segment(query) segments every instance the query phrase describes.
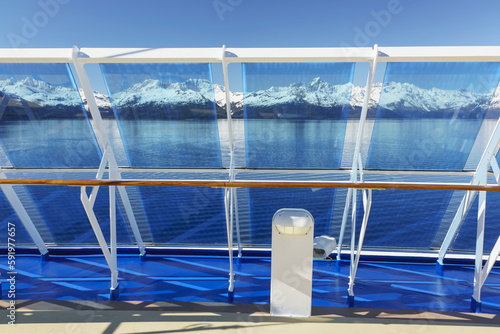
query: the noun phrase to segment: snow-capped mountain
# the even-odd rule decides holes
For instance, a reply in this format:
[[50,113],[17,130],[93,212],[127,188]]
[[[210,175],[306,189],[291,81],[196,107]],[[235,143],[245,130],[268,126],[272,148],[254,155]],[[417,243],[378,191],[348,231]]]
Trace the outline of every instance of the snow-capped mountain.
[[124,106],[134,104],[137,106],[154,104],[157,105],[173,105],[204,104],[214,100],[209,98],[210,94],[213,96],[213,89],[209,81],[196,79],[190,79],[184,82],[178,83],[167,83],[154,79],[148,79],[140,83],[138,83],[123,91],[113,94],[112,97],[117,106]]
[[48,106],[55,106],[63,104],[70,106],[76,106],[81,103],[73,88],[72,87],[56,86],[51,85],[44,81],[37,80],[32,77],[27,77],[21,80],[19,80],[12,77],[2,81],[0,81],[0,92],[11,97],[25,100],[43,107]]
[[270,106],[288,104],[292,104],[309,103],[307,104],[323,107],[328,107],[342,105],[349,101],[352,84],[338,85],[332,85],[323,81],[319,78],[315,78],[311,83],[294,83],[287,87],[272,87],[266,90],[258,91],[249,93],[244,96],[244,101],[247,106],[258,107]]
[[[352,109],[358,109],[363,107],[366,92],[366,88],[361,86],[356,86],[352,85],[350,105]],[[369,109],[377,108],[379,101],[382,88],[382,83],[374,83],[371,90],[369,103],[368,105]]]
[[[268,89],[246,93],[230,92],[232,115],[236,118],[242,117],[244,103],[249,113],[259,117],[325,117],[340,114],[345,104],[349,103],[350,117],[357,117],[364,102],[365,94],[365,87],[354,86],[350,83],[342,85],[333,85],[318,78],[314,78],[311,82],[298,82],[285,87],[272,87]],[[211,110],[215,101],[218,117],[225,117],[225,103],[226,99],[224,87],[202,79],[189,79],[184,82],[168,83],[153,79],[148,79],[112,95],[111,99],[115,105],[126,117],[138,112],[158,113],[158,117],[165,118],[165,110],[173,110],[176,118],[185,118],[192,114],[210,116],[205,110]],[[464,90],[423,89],[408,83],[389,82],[384,85],[377,83],[373,84],[369,106],[373,113],[377,106],[389,115],[401,118],[406,113],[424,114],[432,117],[439,113],[458,111],[469,116],[481,109],[500,110],[500,90],[490,103],[491,92],[481,93],[474,93]],[[86,107],[86,99],[80,88],[80,100],[72,87],[54,86],[30,77],[20,80],[13,78],[0,81],[0,96],[7,95],[11,99],[28,101],[31,106],[57,110],[60,114],[67,107],[80,108],[81,100]],[[108,95],[97,92],[93,92],[102,116],[112,115],[112,106]]]
[[[104,117],[113,113],[112,106],[108,95],[101,93],[97,91],[94,91],[93,94],[96,101],[96,103],[100,112]],[[80,88],[79,91],[82,101],[87,111],[88,112],[89,112],[87,102],[87,100],[84,94],[83,89]]]
[[491,100],[492,92],[480,93],[473,93],[466,90],[443,90],[435,88],[429,89],[423,89],[407,83],[399,83],[391,82],[384,86],[381,99],[379,103],[380,107],[393,111],[400,110],[427,112],[434,112],[438,111],[468,109],[467,110],[478,108],[487,109]]
[[[231,108],[233,115],[236,112],[243,110],[243,92],[233,92],[229,91],[229,98],[231,102]],[[225,110],[226,108],[226,104],[225,87],[221,85],[213,84],[214,88],[215,102],[219,107]]]

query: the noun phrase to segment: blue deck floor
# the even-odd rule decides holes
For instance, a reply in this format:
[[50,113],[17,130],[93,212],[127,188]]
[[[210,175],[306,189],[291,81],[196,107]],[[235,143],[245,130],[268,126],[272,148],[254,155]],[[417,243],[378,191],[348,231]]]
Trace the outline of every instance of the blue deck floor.
[[[462,312],[469,312],[473,286],[474,266],[466,264],[446,264],[442,274],[436,274],[436,264],[386,261],[362,260],[359,266],[354,289],[356,296],[355,307]],[[221,302],[228,302],[228,259],[224,256],[194,256],[188,255],[148,256],[147,261],[141,261],[137,255],[118,255],[120,293],[118,300],[159,301]],[[110,275],[104,257],[98,255],[76,256],[51,256],[49,261],[42,261],[38,255],[16,255],[16,289],[15,298],[21,300],[109,300]],[[270,283],[271,261],[269,257],[246,257],[233,260],[236,276],[234,296],[234,303],[268,304],[270,300]],[[315,261],[313,268],[313,306],[347,307],[347,292],[349,269],[349,261],[336,262]],[[493,268],[482,290],[482,313],[500,314],[500,270],[498,266]],[[7,267],[7,257],[3,254],[0,258],[0,278],[2,282],[2,299],[8,299]]]

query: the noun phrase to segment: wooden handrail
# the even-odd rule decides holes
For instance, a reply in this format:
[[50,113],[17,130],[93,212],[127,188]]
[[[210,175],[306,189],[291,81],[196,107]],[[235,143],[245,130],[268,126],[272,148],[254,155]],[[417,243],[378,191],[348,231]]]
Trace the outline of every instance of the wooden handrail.
[[353,183],[349,181],[286,181],[264,180],[238,180],[234,181],[218,180],[170,180],[132,179],[110,180],[75,180],[53,179],[0,179],[0,185],[4,184],[15,185],[56,185],[79,186],[159,186],[202,187],[225,188],[237,188],[248,187],[267,188],[271,187],[276,188],[344,188],[367,189],[399,189],[432,190],[493,191],[500,191],[500,186],[496,185],[474,185],[462,183],[421,183],[391,182],[373,182]]

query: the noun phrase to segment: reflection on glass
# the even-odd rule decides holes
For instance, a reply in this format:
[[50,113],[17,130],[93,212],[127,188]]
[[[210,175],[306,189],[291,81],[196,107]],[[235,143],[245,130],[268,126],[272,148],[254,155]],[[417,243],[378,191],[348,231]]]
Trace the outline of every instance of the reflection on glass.
[[335,193],[335,189],[330,189],[324,188],[320,189],[284,188],[249,188],[250,208],[250,221],[251,219],[250,232],[251,244],[256,245],[271,245],[272,219],[276,211],[282,208],[299,208],[308,210],[314,218],[314,236],[331,235],[331,228]]
[[[500,226],[500,194],[497,192],[487,192],[486,209],[484,237],[484,250],[491,250],[494,246],[498,238]],[[476,249],[477,229],[478,207],[478,198],[477,195],[459,231],[455,241],[451,246],[453,249],[460,250],[469,250],[473,251]]]
[[209,64],[102,64],[101,66],[108,89],[130,164],[132,167],[199,168],[213,168],[222,166],[220,153],[217,116],[225,117],[225,110],[215,104],[213,83]]
[[0,245],[7,246],[8,242],[9,242],[8,237],[9,228],[11,232],[14,226],[15,234],[14,240],[16,245],[31,245],[34,243],[13,209],[5,195],[0,190],[0,228],[4,231],[4,240],[0,240]]
[[[97,239],[91,226],[89,220],[80,200],[80,191],[77,187],[57,186],[25,186],[46,226],[52,238],[57,245],[93,245],[97,244]],[[99,222],[101,228],[105,239],[109,244],[110,228],[109,205],[109,187],[100,187],[98,196],[93,209]],[[130,245],[132,242],[129,231],[121,212],[120,206],[117,206],[116,225],[117,223],[117,243],[124,244]]]
[[389,63],[386,71],[367,161],[367,168],[376,169],[411,170],[462,170],[466,163],[479,130],[500,78],[500,63]]
[[309,63],[305,64],[295,63],[247,63],[243,65],[244,96],[243,94],[246,141],[247,167],[252,168],[324,169],[340,168],[347,116],[352,87],[353,63]]
[[[453,192],[438,190],[409,190],[400,189],[394,190],[374,191],[367,230],[364,240],[364,245],[368,247],[400,248],[415,249],[426,249],[430,248],[450,202]],[[357,221],[361,222],[364,214],[362,199],[358,198]],[[357,224],[358,233],[361,224]],[[343,241],[348,244],[350,240]]]
[[223,190],[203,187],[139,187],[141,197],[154,243],[159,244],[212,245],[227,245],[227,239],[226,224],[223,197]]
[[100,165],[100,152],[82,104],[81,98],[74,82],[67,64],[0,64],[0,141],[10,163],[15,167],[26,168],[43,168],[96,167]]

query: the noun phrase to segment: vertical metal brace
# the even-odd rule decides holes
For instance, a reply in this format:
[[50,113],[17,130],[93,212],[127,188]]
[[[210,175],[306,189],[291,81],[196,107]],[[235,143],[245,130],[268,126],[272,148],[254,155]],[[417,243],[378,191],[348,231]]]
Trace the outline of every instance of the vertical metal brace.
[[[105,257],[111,272],[111,278],[110,299],[117,299],[119,289],[118,282],[117,253],[116,226],[116,186],[109,186],[110,240],[110,249],[109,249],[93,209],[98,191],[99,187],[93,187],[92,192],[89,199],[86,192],[86,187],[81,187],[81,200],[97,239]],[[76,46],[73,49],[73,62],[89,107],[91,114],[96,126],[97,135],[103,151],[103,155],[97,175],[95,179],[102,179],[106,166],[109,166],[109,179],[117,179],[121,177],[115,157],[111,148],[109,138],[104,130],[103,123],[85,68],[78,60],[79,50]],[[145,256],[145,249],[142,238],[135,219],[126,190],[122,187],[118,187],[119,193],[125,208],[127,216],[140,251],[141,256]]]
[[233,239],[232,241],[233,233],[233,229],[230,218],[230,202],[229,204],[231,194],[229,188],[224,188],[224,192],[225,212],[226,218],[227,238],[228,242],[229,262],[229,283],[228,292],[232,293],[234,289],[234,279],[233,258]]
[[[89,198],[87,195],[85,186],[82,186],[80,198],[88,217],[95,234],[106,260],[111,272],[111,289],[115,290],[118,285],[117,279],[118,275],[116,264],[116,260],[112,256],[116,256],[116,252],[110,251],[99,224],[94,212],[93,207]],[[112,205],[110,202],[110,210]]]
[[[500,234],[484,266],[482,264],[484,244],[484,235],[486,203],[486,191],[480,191],[479,193],[476,244],[475,267],[474,281],[473,294],[471,300],[471,309],[475,312],[481,310],[481,289],[495,262],[500,254]],[[500,170],[496,160],[492,159],[490,163],[495,176],[496,181],[500,186]],[[482,174],[482,182],[486,183],[487,174]]]
[[[43,239],[39,233],[36,227],[14,189],[12,185],[1,185],[0,187],[15,212],[41,254],[44,261],[49,257],[48,250]],[[2,118],[10,98],[6,95],[0,100],[0,119]],[[34,116],[28,104],[25,100],[21,100],[22,105],[30,120],[35,120]],[[6,174],[0,169],[0,178],[7,179]]]
[[[500,235],[497,240],[483,268],[482,262],[484,245],[484,235],[486,200],[486,191],[467,191],[462,200],[440,249],[437,262],[437,267],[442,267],[445,255],[455,239],[461,227],[474,200],[475,197],[479,192],[476,240],[475,265],[474,283],[473,294],[471,300],[471,309],[478,312],[481,308],[481,289],[495,262],[500,253]],[[496,181],[500,186],[500,169],[495,157],[500,147],[500,120],[499,118],[471,181],[472,185],[486,185],[488,176],[488,167],[491,166],[495,176]]]
[[482,272],[482,261],[484,245],[484,231],[485,221],[486,199],[486,191],[480,191],[479,194],[478,209],[477,224],[476,245],[475,264],[474,283],[473,294],[472,298],[475,300],[470,302],[480,303],[480,295],[481,285],[480,281]]
[[[358,159],[361,161],[360,157],[361,143],[364,131],[369,102],[370,101],[372,86],[378,58],[378,45],[375,44],[373,48],[373,55],[365,89],[365,94],[364,101],[360,118],[355,149],[354,153],[350,179],[350,182],[357,182],[358,164]],[[346,202],[344,210],[338,244],[337,247],[337,260],[340,261],[341,257],[341,251],[349,209],[351,204],[351,197],[355,199],[356,193],[352,188],[349,188],[346,198]],[[353,203],[354,207],[357,203]]]
[[[337,260],[341,260],[341,251],[349,207],[352,201],[351,226],[350,266],[350,271],[348,289],[348,304],[350,307],[354,306],[354,283],[365,233],[371,206],[372,193],[370,189],[367,196],[367,190],[362,190],[363,194],[363,200],[364,214],[357,249],[355,254],[356,240],[355,241],[356,226],[357,190],[349,188],[348,192],[343,217],[337,252]],[[357,182],[358,178],[358,172],[359,170],[360,182],[363,182],[363,166],[360,152],[361,148],[361,143],[364,131],[374,75],[376,68],[378,56],[378,45],[374,45],[373,52],[373,56],[367,79],[366,92],[359,124],[355,149],[353,159],[350,181]]]
[[[110,178],[112,178],[111,169],[115,169],[113,179],[121,178],[121,174],[118,168],[116,160],[110,144],[109,138],[104,128],[102,118],[99,111],[86,70],[83,65],[79,60],[79,49],[74,45],[72,58],[74,65],[89,107],[93,119],[96,125],[96,130],[99,141],[104,152],[100,168],[100,172],[96,177],[97,179],[101,179],[104,172],[104,168],[108,163],[110,170]],[[117,186],[119,194],[125,209],[125,212],[129,222],[140,252],[140,256],[144,256],[146,251],[133,211],[126,189],[122,186]],[[99,187],[94,187],[92,191],[92,199],[94,202]]]
[[[234,289],[233,251],[233,213],[234,213],[236,220],[237,239],[238,251],[238,257],[241,258],[242,254],[238,210],[237,191],[234,187],[229,189],[225,188],[225,206],[227,230],[228,245],[230,268],[230,275],[228,292],[232,293]],[[233,182],[235,178],[234,161],[234,156],[233,133],[232,128],[231,105],[230,92],[229,88],[227,63],[226,58],[226,48],[223,44],[222,51],[222,62],[224,81],[226,105],[230,152],[230,159],[229,180]]]
[[[14,190],[12,185],[7,185],[5,184],[0,186],[6,197],[9,202],[36,246],[41,254],[43,259],[48,256],[48,250],[44,242],[37,229],[16,193]],[[3,171],[0,168],[0,178],[7,179]]]
[[[117,247],[116,206],[116,186],[109,186],[109,201],[110,223],[110,249],[112,262],[111,273],[111,299],[116,299],[118,292],[118,279],[117,256]],[[116,161],[114,161],[114,164],[109,163],[109,178],[112,180],[117,179],[118,173],[118,166],[116,165]]]
[[[234,166],[234,146],[233,141],[234,137],[232,127],[232,119],[231,102],[229,85],[228,78],[228,64],[226,60],[226,48],[224,44],[223,47],[222,61],[223,71],[225,92],[226,106],[226,110],[228,125],[229,142],[230,150],[230,166],[229,175],[230,181],[235,181],[236,172]],[[238,205],[237,196],[237,190],[234,188],[230,188],[233,190],[235,219],[237,232],[238,256],[240,259],[242,255],[241,241],[239,221]]]
[[[353,214],[352,221],[353,219],[351,246],[351,260],[348,293],[348,300],[349,306],[354,306],[354,293],[353,289],[361,252],[365,234],[368,220],[370,213],[372,201],[372,189],[363,189],[362,192],[364,213],[358,241],[357,251],[354,257],[355,237],[355,219],[356,212],[355,208],[356,204],[356,199],[353,195]],[[364,182],[363,177],[364,176],[361,158],[359,154],[358,160],[360,175],[360,182]],[[353,192],[356,194],[356,191]]]
[[[500,175],[498,172],[498,165],[495,158],[500,146],[500,119],[499,119],[491,136],[474,174],[471,183],[473,185],[486,185],[488,168],[491,165],[494,171],[497,170],[497,174]],[[438,266],[443,266],[444,257],[454,241],[465,219],[477,193],[477,191],[468,191],[464,196],[455,216],[444,239],[439,252],[437,263]],[[496,176],[497,182],[498,182],[500,176]]]

